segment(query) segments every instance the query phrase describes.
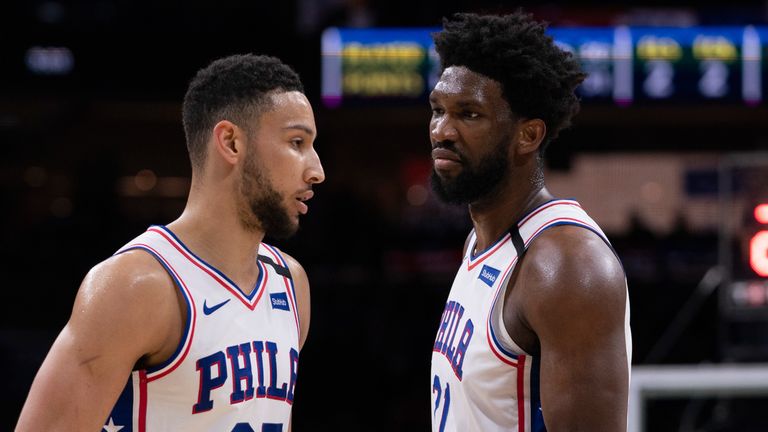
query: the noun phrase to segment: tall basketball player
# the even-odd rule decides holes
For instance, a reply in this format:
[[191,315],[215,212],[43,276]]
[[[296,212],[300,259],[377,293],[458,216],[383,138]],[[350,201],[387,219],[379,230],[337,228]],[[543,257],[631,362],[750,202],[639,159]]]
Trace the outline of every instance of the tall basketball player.
[[551,431],[617,432],[626,430],[631,345],[626,281],[623,270],[605,235],[575,200],[555,199],[545,187],[542,170],[543,149],[567,126],[580,105],[573,91],[585,77],[572,57],[555,46],[542,25],[520,12],[505,16],[458,15],[444,21],[444,29],[433,36],[443,71],[430,97],[432,116],[430,124],[434,190],[447,202],[468,204],[474,228],[466,240],[463,261],[453,284],[437,332],[432,354],[431,409],[433,431]]
[[312,186],[324,180],[324,172],[313,145],[316,133],[314,115],[297,74],[274,57],[239,55],[217,60],[197,73],[184,97],[183,120],[192,168],[192,183],[186,208],[179,218],[166,226],[153,226],[90,271],[80,287],[69,322],[58,337],[36,377],[18,423],[17,431],[245,431],[274,432],[289,430],[292,403],[294,399],[299,353],[309,326],[309,288],[305,272],[294,259],[262,241],[265,233],[278,238],[294,233],[313,193]]

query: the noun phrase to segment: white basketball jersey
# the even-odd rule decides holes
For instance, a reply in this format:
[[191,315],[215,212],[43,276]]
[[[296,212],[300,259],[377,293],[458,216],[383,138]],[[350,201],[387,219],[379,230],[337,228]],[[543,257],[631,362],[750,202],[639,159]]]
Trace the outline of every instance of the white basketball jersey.
[[108,432],[159,431],[286,432],[290,418],[297,373],[299,353],[299,324],[293,282],[285,260],[276,248],[261,242],[257,264],[260,271],[255,288],[247,295],[225,275],[195,255],[165,226],[152,226],[144,233],[120,249],[117,253],[138,249],[144,250],[156,258],[173,279],[186,303],[187,320],[183,337],[174,354],[163,364],[143,370],[135,370],[103,427]]
[[[604,234],[592,219],[573,200],[553,200],[534,209],[503,237],[484,251],[476,255],[472,254],[476,240],[475,232],[470,235],[467,251],[453,284],[439,325],[432,356],[432,428],[434,432],[455,431],[461,432],[480,431],[546,432],[542,414],[539,393],[539,359],[523,351],[509,336],[502,319],[504,293],[519,256],[542,231],[556,225],[575,225],[591,230],[608,243]],[[631,358],[631,337],[629,329],[629,304],[627,299],[625,326],[628,364]]]

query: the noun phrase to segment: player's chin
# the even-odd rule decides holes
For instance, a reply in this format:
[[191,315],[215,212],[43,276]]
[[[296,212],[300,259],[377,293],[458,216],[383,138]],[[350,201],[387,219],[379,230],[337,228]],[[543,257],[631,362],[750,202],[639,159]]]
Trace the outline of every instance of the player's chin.
[[458,177],[462,174],[463,167],[459,165],[455,166],[451,166],[450,168],[442,168],[433,167],[432,175],[434,180],[437,180],[443,183],[450,183],[454,181]]
[[291,236],[295,234],[299,231],[300,227],[300,219],[302,215],[297,213],[292,219],[291,217],[291,223],[288,229],[291,233]]
[[279,227],[279,228],[271,230],[268,234],[272,238],[280,240],[288,239],[294,236],[298,232],[299,228],[298,217],[290,218],[290,223],[284,224]]
[[451,189],[455,183],[458,175],[454,173],[448,173],[435,170],[434,169],[431,181],[438,187],[442,189]]

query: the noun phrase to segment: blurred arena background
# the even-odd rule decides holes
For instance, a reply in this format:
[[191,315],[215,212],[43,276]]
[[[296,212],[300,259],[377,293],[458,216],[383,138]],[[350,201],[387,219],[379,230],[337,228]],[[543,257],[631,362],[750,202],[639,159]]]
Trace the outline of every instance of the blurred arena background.
[[[642,414],[646,431],[768,431],[768,379],[750,391],[735,390],[738,372],[768,364],[768,214],[768,136],[768,2],[590,1],[552,3],[480,1],[326,0],[246,1],[10,0],[0,4],[0,270],[4,279],[0,332],[0,365],[5,375],[0,396],[0,430],[13,427],[37,368],[68,317],[77,287],[87,270],[151,224],[168,223],[182,211],[190,175],[180,118],[180,101],[194,72],[215,58],[244,51],[276,55],[299,70],[314,106],[319,133],[316,144],[327,174],[295,239],[276,243],[303,263],[312,285],[312,326],[302,359],[294,417],[294,431],[416,431],[429,429],[429,358],[435,330],[470,224],[465,210],[439,205],[429,191],[428,106],[423,97],[430,75],[428,46],[419,52],[415,91],[403,81],[372,83],[343,77],[344,43],[356,37],[343,29],[427,29],[439,26],[441,17],[456,11],[503,12],[522,6],[557,29],[595,78],[582,90],[583,106],[573,125],[549,149],[546,178],[554,194],[578,199],[608,233],[626,268],[632,307],[635,365],[653,377],[664,375],[650,366],[688,365],[685,370],[729,364],[722,390],[648,392]],[[707,39],[674,39],[682,33],[660,34],[641,47],[639,33],[630,42],[630,95],[616,92],[619,49],[581,43],[593,27],[608,29],[610,42],[621,38],[622,29],[654,35],[654,28],[713,29]],[[387,71],[387,62],[370,61],[364,67]],[[375,52],[350,57],[382,60]],[[376,41],[368,34],[354,49]],[[707,373],[694,378],[707,383]]]

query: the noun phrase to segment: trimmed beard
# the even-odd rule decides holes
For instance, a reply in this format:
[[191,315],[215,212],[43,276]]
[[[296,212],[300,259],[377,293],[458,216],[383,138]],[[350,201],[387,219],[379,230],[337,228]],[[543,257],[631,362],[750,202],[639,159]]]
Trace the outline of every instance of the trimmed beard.
[[481,159],[475,169],[470,165],[464,156],[455,147],[454,143],[448,142],[439,143],[438,147],[443,147],[453,151],[459,155],[463,169],[459,175],[453,179],[441,178],[433,166],[431,177],[431,185],[433,190],[442,201],[451,204],[468,204],[476,202],[495,193],[497,187],[507,174],[509,167],[508,144],[509,140],[501,140],[492,151]]
[[241,199],[238,205],[241,225],[250,232],[260,230],[270,237],[276,239],[285,239],[296,233],[299,227],[297,223],[293,222],[287,210],[283,204],[283,198],[274,188],[270,181],[264,177],[262,170],[257,165],[255,157],[249,152],[244,162],[241,181],[238,186]]

